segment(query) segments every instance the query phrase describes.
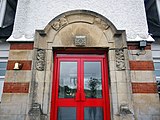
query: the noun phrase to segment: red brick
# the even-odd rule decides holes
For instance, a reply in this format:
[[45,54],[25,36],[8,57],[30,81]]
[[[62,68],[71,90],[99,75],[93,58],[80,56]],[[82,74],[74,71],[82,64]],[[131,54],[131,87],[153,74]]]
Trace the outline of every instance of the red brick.
[[21,70],[31,70],[32,62],[33,61],[27,60],[9,60],[7,66],[7,70],[13,70],[15,63],[17,62],[21,64],[22,64],[22,66]]
[[3,93],[28,93],[29,91],[29,82],[5,82],[4,84]]
[[130,69],[131,70],[142,70],[153,71],[154,70],[154,66],[153,61],[129,61]]
[[[139,44],[139,42],[135,43],[127,43],[129,51],[130,50],[139,50],[140,49]],[[147,43],[147,46],[143,49],[147,50],[151,50],[151,44],[149,43]]]
[[12,50],[32,50],[33,49],[34,43],[11,43],[10,48]]
[[156,83],[139,83],[136,82],[132,83],[132,92],[135,93],[157,93],[157,87]]

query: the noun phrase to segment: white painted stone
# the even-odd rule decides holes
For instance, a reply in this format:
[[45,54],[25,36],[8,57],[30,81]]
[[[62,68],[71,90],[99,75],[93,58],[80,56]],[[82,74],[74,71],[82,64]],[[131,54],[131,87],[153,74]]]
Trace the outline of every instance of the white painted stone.
[[[19,1],[18,2],[17,11],[15,21],[13,33],[12,35],[18,38],[20,38],[24,35],[29,38],[35,33],[35,29],[44,29],[47,24],[54,18],[59,15],[65,12],[73,10],[88,10],[93,11],[102,15],[108,19],[115,25],[118,30],[126,30],[128,36],[131,38],[138,35],[142,36],[143,38],[147,38],[148,34],[148,29],[146,20],[146,16],[144,6],[144,1],[142,0],[108,0],[109,1],[101,0],[88,0],[84,1],[80,0],[66,0],[68,1],[62,0],[39,0],[37,3],[37,0],[23,0]],[[12,41],[16,41],[15,39]]]

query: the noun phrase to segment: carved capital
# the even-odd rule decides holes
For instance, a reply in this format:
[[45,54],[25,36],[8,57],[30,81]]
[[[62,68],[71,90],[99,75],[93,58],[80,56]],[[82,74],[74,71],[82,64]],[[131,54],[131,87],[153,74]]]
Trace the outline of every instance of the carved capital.
[[116,51],[115,49],[116,60],[116,64],[117,70],[125,70],[126,66],[125,68],[125,63],[124,50],[122,49],[117,49]]
[[45,62],[45,50],[43,49],[39,49],[37,50],[37,54],[36,59],[37,57],[36,65],[36,69],[40,71],[43,71],[44,70]]

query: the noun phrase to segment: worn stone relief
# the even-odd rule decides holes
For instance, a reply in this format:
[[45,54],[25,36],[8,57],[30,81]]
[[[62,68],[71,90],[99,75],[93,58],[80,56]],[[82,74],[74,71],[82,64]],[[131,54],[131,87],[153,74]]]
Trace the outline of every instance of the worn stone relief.
[[110,27],[99,18],[97,16],[94,20],[94,24],[98,25],[99,27],[100,28],[106,30]]
[[117,70],[125,70],[126,66],[125,68],[125,63],[124,50],[122,49],[117,49],[116,51],[115,49],[116,61],[116,66]]
[[61,18],[53,24],[52,28],[53,26],[53,30],[54,29],[57,31],[61,28],[68,24],[68,22],[66,18],[64,17],[62,18]]
[[36,64],[36,69],[40,71],[43,71],[44,70],[45,62],[45,50],[41,49],[38,49],[37,51],[37,55],[36,59],[37,57]]
[[29,113],[30,120],[47,120],[47,118],[45,114],[43,114],[41,107],[42,106],[38,103],[34,103],[32,106],[32,107],[29,112],[28,115]]

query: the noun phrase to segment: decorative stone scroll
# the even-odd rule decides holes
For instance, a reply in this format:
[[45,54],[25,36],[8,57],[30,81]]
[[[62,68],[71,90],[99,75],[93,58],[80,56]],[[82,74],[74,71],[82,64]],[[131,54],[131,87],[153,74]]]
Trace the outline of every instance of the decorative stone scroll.
[[61,28],[68,24],[68,22],[66,18],[64,17],[62,18],[61,18],[53,24],[52,28],[53,26],[53,30],[54,29],[57,31]]
[[37,57],[36,65],[36,69],[40,71],[43,71],[44,70],[45,62],[45,50],[43,49],[38,49],[37,51],[37,55],[36,59]]
[[125,63],[124,50],[122,49],[117,49],[116,51],[115,49],[116,60],[116,64],[117,70],[125,70],[126,66],[125,68]]
[[31,108],[29,112],[28,113],[28,114],[30,118],[30,120],[47,120],[47,115],[43,114],[41,107],[42,106],[38,103],[33,103]]

